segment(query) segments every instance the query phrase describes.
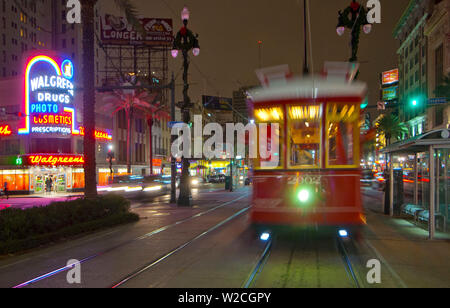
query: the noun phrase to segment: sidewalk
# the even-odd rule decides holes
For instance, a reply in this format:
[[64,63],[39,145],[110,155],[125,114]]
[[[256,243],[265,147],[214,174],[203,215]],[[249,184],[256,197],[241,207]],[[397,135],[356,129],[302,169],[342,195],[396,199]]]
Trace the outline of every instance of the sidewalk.
[[381,213],[381,201],[377,195],[371,195],[363,194],[365,202],[365,209],[367,217],[367,227],[365,231],[365,242],[377,256],[384,266],[384,268],[397,283],[391,286],[412,287],[434,287],[439,288],[446,287],[450,287],[450,240],[450,235],[442,232],[436,232],[436,240],[428,241],[428,231],[415,225],[411,220],[400,217],[398,218],[387,216]]
[[83,193],[54,193],[50,195],[41,194],[43,195],[23,195],[10,196],[8,200],[3,195],[0,201],[0,210],[8,208],[18,208],[23,209],[42,206],[46,206],[53,202],[67,201],[79,198],[83,196]]

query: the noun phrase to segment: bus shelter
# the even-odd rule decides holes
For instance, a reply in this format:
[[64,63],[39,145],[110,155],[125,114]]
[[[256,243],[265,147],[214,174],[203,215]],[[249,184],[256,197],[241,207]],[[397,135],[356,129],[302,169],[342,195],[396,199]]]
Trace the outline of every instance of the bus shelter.
[[[389,171],[388,190],[389,194],[390,215],[394,216],[394,193],[405,193],[410,192],[412,203],[408,204],[403,204],[402,211],[406,214],[412,215],[417,222],[428,224],[429,239],[434,239],[437,227],[444,232],[448,232],[449,213],[449,176],[448,163],[450,160],[450,132],[446,129],[440,129],[431,131],[419,136],[393,144],[382,150],[382,153],[387,154],[389,159]],[[403,171],[402,181],[404,186],[404,191],[399,192],[394,189],[394,175],[395,169],[399,170],[401,167]],[[410,164],[409,172],[402,168],[408,165],[408,161]]]

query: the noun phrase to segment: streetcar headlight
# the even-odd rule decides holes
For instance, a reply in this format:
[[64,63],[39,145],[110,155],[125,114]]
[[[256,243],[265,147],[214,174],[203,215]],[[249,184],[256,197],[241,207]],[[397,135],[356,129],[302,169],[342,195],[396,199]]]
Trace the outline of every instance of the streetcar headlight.
[[343,238],[347,238],[348,236],[348,231],[344,229],[342,229],[338,231],[339,236]]
[[265,232],[261,234],[260,239],[263,241],[268,241],[270,238],[270,234],[266,232]]
[[297,196],[298,200],[302,203],[307,203],[310,198],[310,194],[309,190],[305,189],[300,189]]

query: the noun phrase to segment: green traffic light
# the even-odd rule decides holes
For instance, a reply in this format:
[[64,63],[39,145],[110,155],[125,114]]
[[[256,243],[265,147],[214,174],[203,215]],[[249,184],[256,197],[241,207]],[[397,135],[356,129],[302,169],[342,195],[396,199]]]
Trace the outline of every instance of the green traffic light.
[[412,103],[413,106],[417,106],[417,100],[413,100]]

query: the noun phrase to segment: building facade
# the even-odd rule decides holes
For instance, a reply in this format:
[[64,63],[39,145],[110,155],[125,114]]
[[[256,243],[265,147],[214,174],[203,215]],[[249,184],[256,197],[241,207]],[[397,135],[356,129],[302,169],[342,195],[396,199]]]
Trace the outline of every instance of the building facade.
[[414,136],[425,132],[426,122],[427,94],[428,90],[427,59],[427,39],[424,33],[426,22],[430,14],[430,8],[432,0],[411,0],[408,6],[399,21],[394,30],[394,37],[400,42],[400,47],[397,52],[399,67],[399,98],[398,113],[401,120],[408,124],[409,136]]
[[[20,193],[43,193],[42,185],[49,176],[58,180],[58,191],[74,191],[83,189],[84,183],[83,165],[80,161],[83,152],[82,123],[82,90],[77,90],[82,84],[82,26],[78,24],[68,24],[66,20],[66,1],[56,0],[41,0],[37,1],[23,0],[0,0],[0,37],[1,43],[0,51],[0,184],[8,183],[8,190]],[[124,110],[116,107],[122,103],[117,99],[115,109],[107,106],[104,92],[100,91],[96,94],[97,164],[97,181],[100,186],[106,184],[111,173],[111,167],[114,174],[126,174],[128,168],[127,148],[131,147],[131,170],[133,174],[144,175],[150,174],[150,157],[152,156],[153,173],[163,173],[164,166],[169,164],[170,132],[167,124],[169,120],[168,115],[163,112],[154,118],[152,130],[148,126],[148,115],[135,109],[129,125]],[[61,135],[55,134],[35,136],[19,134],[20,125],[29,114],[23,109],[25,97],[23,86],[27,61],[31,55],[56,55],[64,59],[70,59],[75,70],[73,84],[75,91],[70,103],[74,110],[73,127],[60,127],[65,133]],[[103,86],[102,71],[106,61],[105,53],[99,41],[101,17],[104,13],[103,9],[108,1],[100,0],[96,8],[96,26],[95,63],[96,87]],[[56,160],[55,164],[31,164],[28,157],[34,154],[42,154],[40,162]],[[77,162],[70,166],[57,160]],[[127,130],[131,126],[131,136],[129,143]],[[150,140],[152,140],[152,155],[150,155]],[[81,134],[75,134],[79,129]]]
[[427,111],[427,115],[428,123],[427,130],[431,130],[445,128],[449,128],[450,120],[450,107],[448,103],[449,97],[445,97],[443,93],[439,93],[438,87],[443,84],[445,77],[449,77],[450,71],[450,0],[442,0],[433,2],[431,15],[427,21],[424,32],[428,42],[428,65],[427,69],[428,73],[428,89],[429,107]]
[[399,67],[399,102],[397,110],[401,120],[407,124],[409,132],[404,138],[414,137],[437,128],[447,128],[450,122],[448,97],[437,96],[436,90],[450,72],[449,63],[450,50],[449,45],[449,22],[449,0],[411,0],[408,6],[394,29],[394,37],[398,39],[400,46],[397,52]]

